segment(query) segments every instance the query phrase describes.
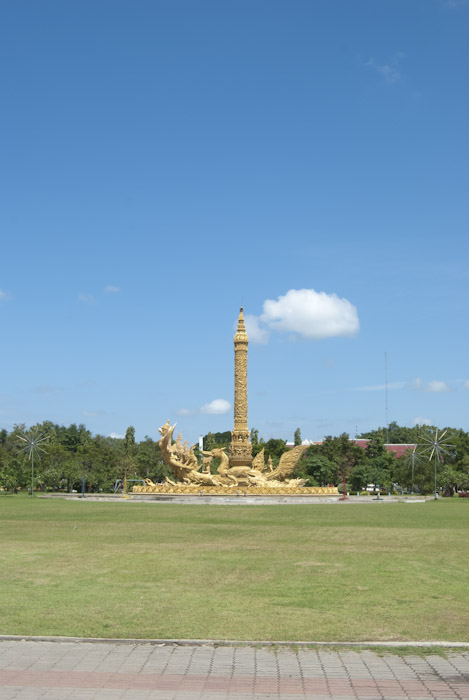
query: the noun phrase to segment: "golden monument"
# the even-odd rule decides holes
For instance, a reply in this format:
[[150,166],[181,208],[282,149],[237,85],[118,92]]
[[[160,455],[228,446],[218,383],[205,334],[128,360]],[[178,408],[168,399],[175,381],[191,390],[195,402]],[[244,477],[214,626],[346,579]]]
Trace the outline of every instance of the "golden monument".
[[[168,478],[164,484],[156,484],[149,479],[145,479],[145,486],[133,486],[133,493],[186,493],[225,494],[234,489],[237,494],[240,488],[244,493],[267,494],[291,494],[338,495],[337,487],[304,487],[306,479],[295,479],[289,478],[302,455],[307,448],[307,445],[296,446],[281,455],[278,466],[274,468],[270,456],[266,466],[264,458],[264,449],[253,458],[247,419],[248,404],[247,393],[247,356],[249,339],[246,331],[242,306],[234,339],[235,364],[234,401],[234,427],[232,432],[229,458],[223,448],[217,448],[210,451],[203,451],[202,465],[199,465],[195,451],[196,445],[189,447],[187,440],[183,443],[181,434],[174,442],[173,435],[175,424],[171,426],[169,420],[159,428],[160,437],[159,444],[163,460],[169,465],[174,475],[174,480]],[[220,461],[216,469],[212,469],[212,461],[215,457]]]
[[234,336],[235,368],[234,385],[234,428],[231,434],[230,457],[230,464],[232,467],[239,466],[250,466],[252,461],[252,447],[250,441],[250,432],[248,428],[247,415],[248,406],[247,395],[247,368],[248,336],[246,331],[243,313],[243,308],[241,307],[238,320],[237,330]]

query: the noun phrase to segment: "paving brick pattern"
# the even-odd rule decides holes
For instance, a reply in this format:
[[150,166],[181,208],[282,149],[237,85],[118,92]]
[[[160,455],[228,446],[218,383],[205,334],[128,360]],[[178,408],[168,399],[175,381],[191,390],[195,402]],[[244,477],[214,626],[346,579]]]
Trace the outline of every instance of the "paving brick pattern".
[[401,657],[391,653],[380,656],[370,651],[339,651],[281,648],[275,651],[269,648],[208,646],[156,646],[151,644],[66,642],[0,641],[0,700],[303,700],[419,700],[423,698],[442,700],[469,700],[469,652],[449,653],[446,659],[434,654],[424,657],[413,655]]

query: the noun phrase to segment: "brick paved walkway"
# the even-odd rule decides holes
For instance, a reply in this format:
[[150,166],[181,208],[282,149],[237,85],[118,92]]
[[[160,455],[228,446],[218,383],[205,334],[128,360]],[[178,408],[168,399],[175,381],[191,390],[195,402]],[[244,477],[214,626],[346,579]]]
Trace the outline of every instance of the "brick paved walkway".
[[449,653],[447,659],[433,654],[423,658],[415,655],[400,657],[391,653],[381,656],[369,651],[339,651],[281,648],[276,651],[266,648],[194,646],[155,646],[151,644],[63,642],[0,641],[0,700],[194,700],[323,700],[415,700],[423,698],[469,700],[469,652]]

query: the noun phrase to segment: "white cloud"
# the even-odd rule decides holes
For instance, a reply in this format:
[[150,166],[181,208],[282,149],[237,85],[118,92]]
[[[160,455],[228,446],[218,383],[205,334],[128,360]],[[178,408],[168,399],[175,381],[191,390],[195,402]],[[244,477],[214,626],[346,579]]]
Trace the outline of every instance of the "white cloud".
[[396,52],[389,62],[381,64],[376,61],[374,57],[372,57],[367,61],[366,65],[379,73],[387,84],[396,84],[402,77],[398,67],[401,61],[405,58],[405,54],[402,52]]
[[220,415],[225,414],[231,410],[231,404],[227,400],[223,399],[216,399],[201,407],[200,412],[206,414],[211,414]]
[[431,420],[423,417],[417,417],[412,420],[412,421],[413,426],[417,426],[430,425],[430,427],[433,423]]
[[114,439],[124,439],[125,437],[124,435],[113,432],[112,432],[107,436]]
[[0,288],[0,301],[9,301],[12,297],[10,293],[6,291],[5,291]]
[[82,410],[82,414],[86,417],[94,417],[103,416],[107,414],[107,412],[103,410],[90,410],[92,411],[86,410]]
[[245,319],[246,330],[250,341],[259,344],[267,344],[270,335],[268,330],[260,327],[259,322],[259,318],[255,316],[246,314]]
[[433,380],[427,383],[427,391],[431,393],[439,393],[446,392],[450,391],[450,388],[446,382],[438,380]]
[[105,291],[109,293],[117,293],[120,291],[120,287],[119,287],[112,285],[108,285],[105,287]]
[[208,403],[197,409],[190,409],[183,407],[175,411],[177,415],[186,417],[201,414],[223,415],[231,410],[231,403],[224,399],[216,399]]
[[81,292],[78,296],[78,300],[83,303],[89,304],[93,304],[95,303],[95,299],[93,295]]
[[179,416],[196,416],[202,413],[221,416],[228,412],[231,408],[230,402],[225,399],[215,399],[207,403],[199,408],[194,409],[190,408],[179,408],[175,413]]
[[466,390],[469,390],[469,380],[465,380],[467,381],[464,381],[463,385]]
[[355,335],[359,329],[359,321],[356,307],[351,304],[347,299],[340,298],[335,294],[328,294],[324,292],[317,292],[313,289],[291,289],[283,296],[279,296],[277,301],[268,299],[263,303],[263,312],[259,320],[274,330],[290,332],[307,339],[318,340],[331,337],[344,336],[349,337]]
[[[391,382],[387,385],[388,390],[394,390],[409,389],[429,393],[442,393],[451,391],[451,387],[447,382],[440,380],[432,380],[425,383],[421,378],[417,377],[408,382],[401,381]],[[384,391],[386,388],[386,383],[355,387],[350,390],[357,391]],[[469,390],[469,379],[464,384],[465,388]]]
[[450,387],[446,382],[439,380],[432,380],[426,383],[420,378],[416,378],[411,381],[409,385],[411,389],[424,392],[431,393],[441,393],[450,391]]

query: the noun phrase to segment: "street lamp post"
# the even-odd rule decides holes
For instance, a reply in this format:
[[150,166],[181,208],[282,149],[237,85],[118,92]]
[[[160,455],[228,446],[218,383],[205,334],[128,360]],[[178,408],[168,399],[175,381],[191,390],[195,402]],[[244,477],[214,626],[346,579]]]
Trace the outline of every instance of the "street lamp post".
[[454,446],[447,442],[449,436],[446,437],[447,429],[439,433],[438,429],[436,429],[434,434],[429,434],[422,436],[425,443],[424,450],[429,454],[428,459],[431,462],[434,457],[434,499],[438,500],[437,473],[437,463],[443,461],[445,455],[449,455],[448,447],[449,448]]
[[405,462],[406,466],[410,465],[411,469],[411,482],[412,480],[411,495],[414,491],[415,468],[419,466],[422,462],[422,458],[421,454],[418,450],[419,445],[416,445],[412,451],[405,458]]
[[32,429],[23,436],[18,436],[19,440],[26,444],[20,450],[31,462],[31,491],[30,496],[34,497],[34,457],[36,456],[39,461],[41,457],[41,452],[45,452],[44,448],[40,445],[47,440],[47,436],[45,436]]

